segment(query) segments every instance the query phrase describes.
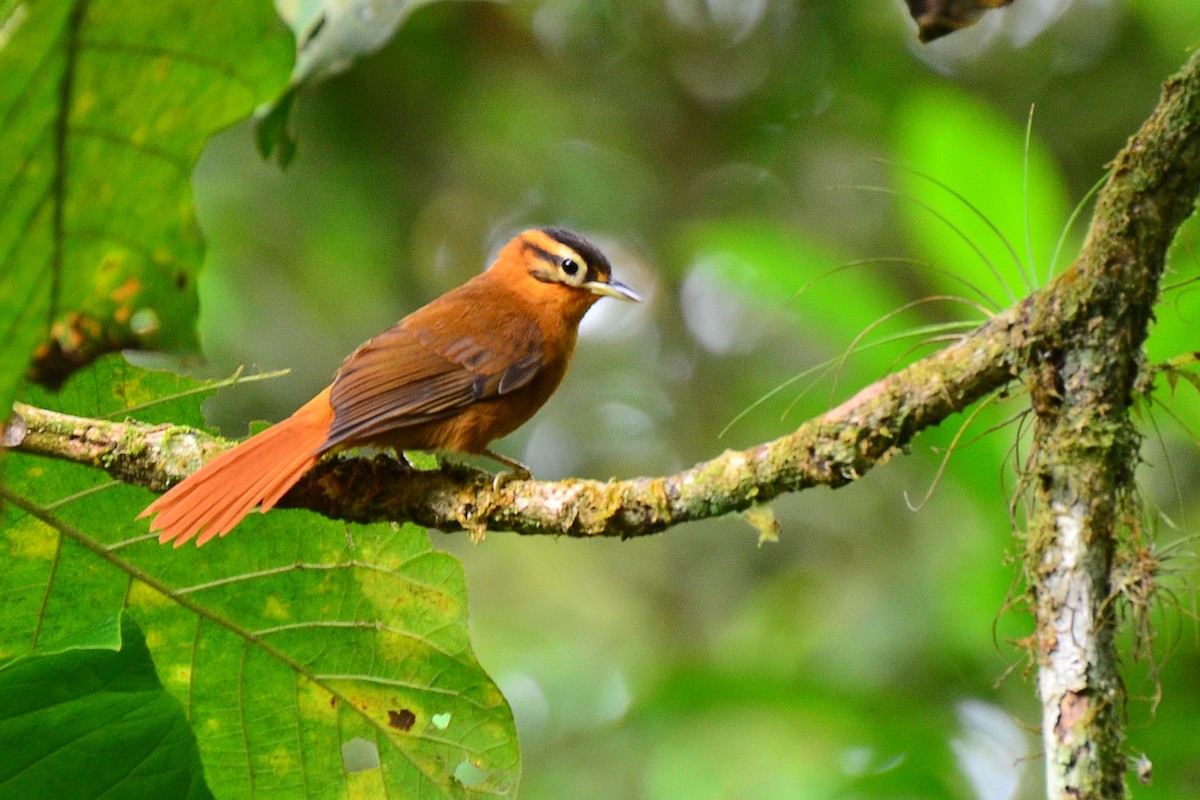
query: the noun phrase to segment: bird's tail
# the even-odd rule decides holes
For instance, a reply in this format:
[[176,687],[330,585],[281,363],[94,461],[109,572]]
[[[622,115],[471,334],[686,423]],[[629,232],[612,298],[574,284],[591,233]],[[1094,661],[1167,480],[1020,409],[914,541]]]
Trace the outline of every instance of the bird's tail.
[[161,496],[140,513],[139,519],[154,514],[151,531],[161,531],[159,542],[173,541],[176,548],[198,535],[198,547],[217,535],[224,536],[258,504],[266,512],[311,468],[321,454],[333,417],[328,387],[286,419],[214,458],[196,472]]

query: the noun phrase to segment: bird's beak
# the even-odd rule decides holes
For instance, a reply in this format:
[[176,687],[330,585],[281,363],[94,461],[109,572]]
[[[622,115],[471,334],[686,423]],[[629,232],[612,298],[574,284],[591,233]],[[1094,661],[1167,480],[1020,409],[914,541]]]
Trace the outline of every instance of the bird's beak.
[[608,282],[596,281],[590,281],[583,284],[584,288],[597,295],[611,297],[621,300],[633,302],[641,302],[641,297],[629,287],[617,280],[611,278]]

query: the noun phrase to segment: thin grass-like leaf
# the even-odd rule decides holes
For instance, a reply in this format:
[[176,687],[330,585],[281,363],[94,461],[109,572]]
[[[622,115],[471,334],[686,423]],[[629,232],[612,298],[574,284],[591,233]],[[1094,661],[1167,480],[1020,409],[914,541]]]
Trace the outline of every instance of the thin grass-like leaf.
[[1074,225],[1077,219],[1087,205],[1108,179],[1108,172],[1096,181],[1089,190],[1074,207],[1063,226],[1057,239],[1049,265],[1046,278],[1047,284],[1055,273],[1059,256],[1065,244],[1066,237]]
[[[902,198],[924,210],[944,224],[952,231],[977,255],[1005,292],[1010,303],[1016,302],[1016,296],[1008,285],[1002,274],[987,256],[981,247],[977,244],[960,228],[956,225],[946,216],[924,201],[910,196],[900,191],[886,187],[867,185],[850,185],[846,187],[863,191],[870,191]],[[1006,244],[1011,251],[1011,246]]]
[[1031,288],[1038,288],[1036,267],[1033,252],[1030,206],[1029,156],[1034,116],[1035,105],[1031,104],[1025,128],[1022,155],[1022,190],[1024,221],[1024,233],[1026,249],[1026,259],[1028,266],[1028,274],[1023,273],[1028,284],[1032,284]]
[[[1032,291],[1034,282],[1030,277],[1027,266],[1023,263],[1012,244],[995,223],[964,195],[944,181],[911,167],[881,159],[880,163],[909,173],[924,180],[945,192],[965,207],[990,230],[993,232],[1004,248],[1009,254],[1021,277],[1027,293]],[[993,273],[1005,288],[1011,301],[1015,300],[1014,294],[997,271],[993,269]],[[908,198],[916,202],[916,198]],[[992,266],[989,260],[987,265]]]
[[892,310],[873,321],[857,334],[844,352],[837,368],[831,390],[831,399],[837,388],[843,367],[850,354],[854,352],[859,342],[873,330],[880,325],[913,308],[935,302],[954,302],[963,304],[981,312],[986,317],[991,317],[991,312],[973,301],[960,296],[948,295],[932,295],[914,300],[904,304]]
[[959,441],[975,418],[986,408],[996,401],[998,394],[992,394],[977,405],[970,413],[960,426],[940,462],[934,477],[924,496],[919,503],[914,504],[907,491],[903,492],[905,503],[910,511],[918,511],[927,504],[945,472],[951,455],[957,450]]
[[812,287],[824,280],[847,270],[865,266],[908,266],[922,272],[930,272],[942,275],[974,292],[996,312],[1000,311],[1000,305],[980,287],[954,271],[946,268],[937,267],[922,260],[899,257],[875,257],[854,260],[839,265],[822,273],[802,286],[789,297],[787,303],[791,303]]

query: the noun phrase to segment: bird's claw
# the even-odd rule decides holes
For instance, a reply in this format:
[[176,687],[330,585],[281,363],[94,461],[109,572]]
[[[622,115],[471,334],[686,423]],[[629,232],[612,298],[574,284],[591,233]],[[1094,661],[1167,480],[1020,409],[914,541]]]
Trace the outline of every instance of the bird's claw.
[[493,477],[492,485],[493,491],[499,492],[504,486],[511,482],[528,480],[532,479],[532,474],[527,468],[514,468],[514,470],[498,472]]
[[496,474],[493,479],[493,490],[498,491],[508,483],[514,480],[528,480],[532,479],[532,473],[526,465],[516,460],[490,450],[486,450],[482,453],[495,461],[509,467],[509,471],[503,471]]

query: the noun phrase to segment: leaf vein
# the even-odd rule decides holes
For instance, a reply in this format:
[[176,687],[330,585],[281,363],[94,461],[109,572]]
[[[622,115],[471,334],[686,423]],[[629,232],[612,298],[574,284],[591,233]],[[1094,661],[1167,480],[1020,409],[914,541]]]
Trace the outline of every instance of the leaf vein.
[[82,37],[79,41],[80,46],[96,52],[138,55],[150,58],[164,58],[181,63],[199,67],[225,77],[242,87],[251,97],[258,95],[258,83],[233,69],[228,62],[195,53],[163,47],[110,40],[92,39]]
[[[99,140],[142,154],[169,165],[184,178],[190,176],[191,166],[190,160],[186,156],[181,157],[164,148],[134,141],[129,137],[120,133],[86,125],[71,125],[68,135]],[[61,222],[57,229],[61,235],[66,236],[65,226]]]

